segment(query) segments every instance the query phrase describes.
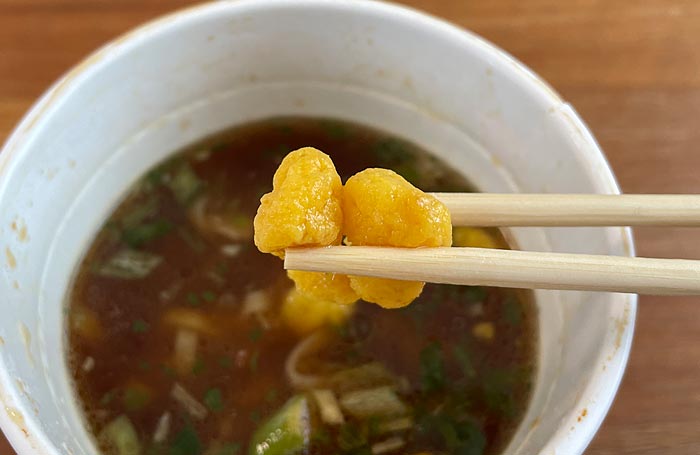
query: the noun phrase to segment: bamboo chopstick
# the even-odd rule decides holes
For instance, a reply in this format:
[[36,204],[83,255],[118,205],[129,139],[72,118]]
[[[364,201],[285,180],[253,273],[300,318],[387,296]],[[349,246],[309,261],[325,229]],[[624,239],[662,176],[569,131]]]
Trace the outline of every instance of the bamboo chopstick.
[[458,226],[664,226],[700,226],[700,195],[604,195],[582,194],[499,194],[477,193],[433,193],[431,194],[444,203],[451,213],[453,225]]
[[612,256],[534,252],[473,248],[401,248],[354,246],[331,247],[286,249],[285,269],[330,272],[345,274],[462,285],[482,285],[519,288],[603,291],[663,295],[700,295],[700,260],[635,258]]

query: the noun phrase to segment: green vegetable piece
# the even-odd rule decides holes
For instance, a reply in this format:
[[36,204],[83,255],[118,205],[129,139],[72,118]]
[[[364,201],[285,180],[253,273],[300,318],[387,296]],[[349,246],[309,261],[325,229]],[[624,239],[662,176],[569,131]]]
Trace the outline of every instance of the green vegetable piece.
[[122,415],[110,422],[100,433],[99,438],[104,444],[113,449],[115,454],[120,455],[140,455],[142,451],[141,445],[139,441],[137,433],[132,423],[126,416]]
[[150,328],[150,325],[145,321],[141,319],[138,319],[132,322],[132,331],[135,333],[143,333],[147,332]]
[[215,412],[219,412],[224,409],[222,395],[221,390],[217,388],[213,388],[206,391],[203,400],[205,405],[211,410]]
[[159,205],[158,197],[154,195],[149,197],[142,203],[138,204],[128,212],[123,215],[120,220],[122,228],[129,229],[137,226],[156,213]]
[[249,445],[249,455],[292,455],[300,453],[308,447],[310,438],[311,428],[308,399],[303,395],[295,395],[282,408],[261,426],[254,434]]
[[445,369],[442,349],[438,343],[432,343],[421,351],[420,357],[421,373],[421,381],[423,389],[428,392],[439,390],[443,388],[445,384]]
[[202,373],[206,370],[206,366],[204,362],[201,358],[197,358],[193,366],[191,371],[193,375],[197,376]]
[[201,304],[199,296],[196,293],[192,292],[188,292],[186,296],[187,301],[190,305],[195,306],[197,306]]
[[176,168],[171,178],[167,183],[175,198],[180,204],[187,205],[192,202],[203,186],[201,181],[189,164],[185,163]]
[[202,445],[195,429],[188,422],[185,427],[174,436],[172,444],[169,451],[169,455],[199,455],[202,451]]
[[375,155],[382,165],[387,166],[395,166],[406,163],[414,163],[416,159],[415,155],[408,150],[409,146],[404,142],[395,138],[386,138],[375,144],[373,148]]
[[507,370],[503,369],[495,369],[486,373],[483,384],[484,398],[489,409],[503,416],[510,418],[514,416],[516,408],[513,390],[517,382],[518,376],[518,371]]
[[355,418],[364,420],[373,417],[391,417],[403,415],[407,413],[408,409],[395,392],[392,387],[384,386],[378,388],[359,390],[346,393],[340,396],[339,401],[341,408]]
[[201,298],[207,302],[212,302],[216,300],[216,295],[214,292],[210,291],[205,291],[201,293]]
[[453,348],[453,354],[465,378],[472,379],[476,378],[476,372],[470,355],[464,347],[458,345]]
[[503,303],[503,316],[506,322],[512,325],[517,327],[521,324],[523,317],[523,312],[521,307],[519,303],[516,298],[512,296],[508,296]]
[[162,261],[162,257],[154,255],[150,253],[138,251],[130,249],[125,249],[118,252],[106,263],[99,267],[96,271],[98,275],[105,277],[128,279],[139,279],[148,276]]
[[264,330],[261,326],[257,326],[249,332],[249,339],[253,342],[258,342],[261,338],[263,336]]
[[468,301],[471,302],[483,302],[487,295],[487,291],[483,288],[478,286],[469,286],[464,288],[464,291]]
[[126,388],[123,397],[123,404],[126,410],[132,412],[138,411],[144,408],[148,404],[151,399],[151,392],[145,385],[135,385]]
[[123,231],[122,236],[123,241],[132,248],[138,248],[146,244],[151,241],[161,237],[170,232],[173,226],[167,220],[157,220],[152,222],[140,224],[131,228],[128,228]]

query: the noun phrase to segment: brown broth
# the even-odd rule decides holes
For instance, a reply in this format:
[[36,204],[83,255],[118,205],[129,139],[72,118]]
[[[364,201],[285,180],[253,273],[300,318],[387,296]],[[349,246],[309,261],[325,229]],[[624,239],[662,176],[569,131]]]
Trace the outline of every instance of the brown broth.
[[[469,190],[463,178],[430,155],[401,140],[363,126],[323,119],[279,118],[242,126],[193,146],[145,176],[112,215],[94,241],[77,274],[69,300],[68,337],[70,368],[89,429],[97,436],[114,418],[125,414],[136,430],[143,455],[230,455],[255,452],[248,447],[254,431],[296,392],[287,380],[284,367],[287,356],[302,337],[285,328],[275,316],[284,294],[291,286],[278,258],[259,253],[252,243],[252,221],[261,195],[271,189],[272,175],[285,153],[303,146],[314,146],[330,154],[343,180],[366,167],[391,167],[425,191]],[[406,445],[389,453],[416,454],[420,453],[495,454],[504,448],[527,408],[533,379],[536,342],[536,310],[529,293],[493,288],[427,285],[421,297],[407,308],[389,311],[361,301],[347,324],[328,328],[330,342],[304,368],[317,373],[378,361],[402,382],[398,395],[410,408],[414,426],[406,431],[374,437],[372,422],[349,419],[345,426],[314,431],[311,445],[301,453],[371,454],[370,445],[392,436],[400,436]],[[177,324],[167,321],[177,309],[197,314],[207,325],[199,330],[196,362],[186,371],[177,372],[173,359]],[[103,266],[126,247],[161,259],[144,278],[128,279],[117,277]],[[195,205],[205,199],[204,213],[228,226],[241,239],[233,240],[210,229],[201,230],[192,220]],[[208,408],[206,417],[197,419],[170,396],[176,382]],[[271,305],[263,317],[242,316],[246,296],[261,289]],[[171,422],[166,440],[157,444],[151,441],[162,414],[169,413]],[[474,325],[489,322],[495,334],[490,342],[473,335]],[[105,454],[120,454],[99,438]],[[448,444],[446,434],[456,433],[457,443]],[[489,233],[504,241],[496,229]]]

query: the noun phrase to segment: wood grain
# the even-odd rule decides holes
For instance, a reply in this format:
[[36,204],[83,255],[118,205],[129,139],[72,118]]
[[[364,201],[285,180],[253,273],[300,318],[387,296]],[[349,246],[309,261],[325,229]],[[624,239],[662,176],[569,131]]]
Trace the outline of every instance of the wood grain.
[[[700,2],[693,0],[499,0],[477,1],[455,0],[409,0],[409,4],[469,28],[512,53],[549,81],[579,112],[600,141],[625,191],[636,193],[700,193],[700,165],[698,116],[700,99]],[[641,299],[634,347],[625,379],[611,411],[587,453],[595,455],[700,454],[700,299],[692,297],[645,297]],[[0,140],[4,139],[31,103],[52,81],[96,47],[137,24],[191,2],[158,0],[0,0]],[[700,258],[700,231],[693,229],[641,228],[635,231],[640,256]],[[0,454],[11,453],[5,442],[0,442]]]

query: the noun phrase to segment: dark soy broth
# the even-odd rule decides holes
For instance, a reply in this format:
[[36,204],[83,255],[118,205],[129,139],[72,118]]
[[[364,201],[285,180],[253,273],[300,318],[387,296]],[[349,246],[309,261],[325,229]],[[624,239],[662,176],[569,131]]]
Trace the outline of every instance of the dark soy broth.
[[[427,285],[420,298],[404,309],[387,310],[359,301],[349,319],[305,335],[291,330],[279,317],[286,294],[292,286],[278,258],[257,252],[252,240],[252,221],[261,195],[271,190],[272,175],[286,152],[311,145],[331,155],[343,180],[366,167],[391,167],[424,191],[468,191],[466,180],[431,155],[402,140],[366,127],[327,119],[277,118],[239,127],[187,149],[143,176],[104,224],[78,269],[68,304],[68,338],[70,369],[87,424],[106,455],[363,454],[496,454],[505,447],[527,408],[535,371],[536,309],[529,293],[498,288]],[[342,421],[330,423],[318,391],[334,400],[331,411],[340,409]],[[270,429],[280,437],[274,447],[256,442],[256,438]],[[486,233],[503,243],[497,229]]]

